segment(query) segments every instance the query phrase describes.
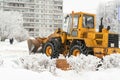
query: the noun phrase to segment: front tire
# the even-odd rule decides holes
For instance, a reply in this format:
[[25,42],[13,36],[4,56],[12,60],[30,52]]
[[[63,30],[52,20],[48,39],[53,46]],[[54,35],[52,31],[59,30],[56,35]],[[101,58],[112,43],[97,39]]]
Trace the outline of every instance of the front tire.
[[45,43],[43,49],[43,54],[44,52],[47,56],[51,56],[51,60],[53,58],[58,58],[59,57],[59,53],[57,49],[57,47],[55,43],[55,41],[53,42],[49,42]]
[[43,52],[44,53],[48,56],[52,56],[52,55],[54,52],[54,47],[52,43],[48,42],[44,45]]

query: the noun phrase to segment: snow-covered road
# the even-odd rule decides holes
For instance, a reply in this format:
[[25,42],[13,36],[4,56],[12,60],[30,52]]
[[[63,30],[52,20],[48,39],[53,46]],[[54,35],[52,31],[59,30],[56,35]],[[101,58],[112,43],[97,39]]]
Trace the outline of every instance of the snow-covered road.
[[10,58],[13,57],[11,58],[15,57],[27,55],[29,55],[27,44],[27,42],[26,41],[19,43],[16,41],[15,40],[12,46],[9,42],[9,40],[4,41],[6,42],[0,42],[0,46],[1,44],[0,49],[0,55],[5,58],[6,57],[7,58],[8,57]]

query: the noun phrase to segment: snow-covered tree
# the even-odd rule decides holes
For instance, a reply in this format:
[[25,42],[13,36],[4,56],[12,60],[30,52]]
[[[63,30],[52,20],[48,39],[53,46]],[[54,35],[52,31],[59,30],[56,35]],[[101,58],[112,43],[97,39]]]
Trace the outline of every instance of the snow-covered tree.
[[26,39],[28,35],[26,30],[24,30],[23,25],[23,19],[22,14],[18,13],[20,12],[10,11],[0,11],[0,31],[1,35],[0,33],[2,39],[5,38],[15,38],[19,39],[19,41]]
[[111,1],[104,3],[100,3],[97,10],[97,20],[98,24],[97,22],[97,28],[100,23],[100,18],[103,17],[103,23],[104,27],[110,26],[112,28],[110,30],[113,32],[119,32],[119,27],[118,27],[120,24],[118,20],[118,5],[119,3],[120,5],[120,3],[117,2],[119,1],[117,0],[113,0],[115,1]]

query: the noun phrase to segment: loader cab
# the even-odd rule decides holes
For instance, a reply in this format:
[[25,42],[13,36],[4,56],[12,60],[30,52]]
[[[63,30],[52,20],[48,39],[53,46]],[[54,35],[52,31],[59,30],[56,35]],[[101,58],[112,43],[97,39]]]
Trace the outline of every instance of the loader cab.
[[75,38],[80,37],[81,34],[85,32],[91,31],[95,31],[95,15],[93,14],[85,13],[81,12],[77,12],[77,13],[72,12],[72,14],[66,16],[68,17],[65,17],[65,21],[64,24],[67,28],[67,33],[68,33],[70,37],[77,37]]

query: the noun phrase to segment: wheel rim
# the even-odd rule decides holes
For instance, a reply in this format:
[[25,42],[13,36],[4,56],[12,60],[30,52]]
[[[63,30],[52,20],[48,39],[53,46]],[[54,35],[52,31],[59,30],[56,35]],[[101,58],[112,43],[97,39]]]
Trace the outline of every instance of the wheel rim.
[[52,47],[51,46],[47,46],[46,50],[46,54],[47,56],[51,56],[52,52]]
[[80,54],[80,50],[78,49],[74,49],[73,51],[73,55],[76,56],[78,56]]

